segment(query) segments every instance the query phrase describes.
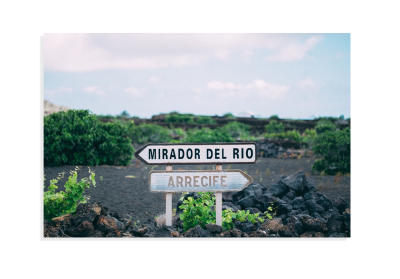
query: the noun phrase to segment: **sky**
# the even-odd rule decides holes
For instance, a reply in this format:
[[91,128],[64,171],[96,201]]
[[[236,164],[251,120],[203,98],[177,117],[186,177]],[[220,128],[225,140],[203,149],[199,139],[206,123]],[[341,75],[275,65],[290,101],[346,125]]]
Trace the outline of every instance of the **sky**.
[[147,118],[162,113],[168,113],[173,111],[203,115],[221,115],[231,113],[237,116],[269,117],[276,114],[281,118],[306,119],[323,116],[350,117],[350,33],[334,34],[294,34],[230,33],[226,34],[178,33],[98,34],[72,34],[44,34],[43,42],[44,92],[44,100],[73,109],[87,109],[96,114],[117,115],[125,110],[132,116]]

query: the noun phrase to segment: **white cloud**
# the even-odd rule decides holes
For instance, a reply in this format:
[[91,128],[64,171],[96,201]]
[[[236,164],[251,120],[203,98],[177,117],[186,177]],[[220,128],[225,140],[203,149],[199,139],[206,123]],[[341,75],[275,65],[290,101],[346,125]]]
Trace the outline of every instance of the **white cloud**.
[[147,83],[151,84],[156,83],[160,82],[159,81],[159,79],[157,77],[153,76],[152,76],[147,79]]
[[142,95],[143,91],[135,88],[133,87],[129,87],[125,89],[124,88],[124,92],[133,97],[140,97]]
[[256,50],[265,50],[272,53],[268,58],[269,60],[288,61],[301,59],[321,41],[321,37],[307,34],[258,34],[249,33],[245,34],[44,34],[44,70],[49,71],[84,72],[117,69],[140,69],[196,66],[212,59],[222,60],[235,59],[249,61]]
[[235,84],[228,82],[215,81],[207,83],[207,88],[212,91],[216,91],[216,94],[221,97],[226,98],[236,97],[237,98],[248,98],[254,96],[262,98],[273,99],[280,99],[284,97],[291,87],[287,85],[272,84],[260,79],[258,79],[246,85]]
[[72,88],[60,86],[60,87],[54,90],[44,90],[44,94],[48,96],[53,96],[57,94],[62,94],[66,93],[68,94],[72,93],[73,89]]
[[90,87],[86,87],[85,86],[84,91],[88,93],[97,95],[102,96],[106,95],[104,91],[102,90],[97,86],[92,86]]
[[267,60],[274,61],[289,61],[298,60],[302,59],[306,57],[308,51],[312,50],[322,39],[321,37],[312,37],[308,39],[307,38],[306,42],[302,43],[298,41],[293,41],[285,45],[280,47],[277,51],[277,52],[267,57]]
[[311,78],[307,78],[307,79],[300,81],[298,85],[299,88],[302,89],[308,90],[313,89],[319,89],[320,86],[312,79]]
[[240,86],[238,87],[232,83],[226,82],[228,83],[226,83],[219,81],[214,81],[207,83],[207,87],[212,90],[226,90],[239,89],[240,87]]

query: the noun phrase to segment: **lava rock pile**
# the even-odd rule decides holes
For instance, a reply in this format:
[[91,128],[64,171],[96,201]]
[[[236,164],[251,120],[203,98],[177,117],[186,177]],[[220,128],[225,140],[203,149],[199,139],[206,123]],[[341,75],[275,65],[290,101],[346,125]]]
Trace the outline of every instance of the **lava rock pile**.
[[[222,227],[210,223],[203,228],[197,226],[183,233],[183,225],[178,215],[183,212],[179,207],[182,203],[181,199],[177,205],[172,227],[162,226],[152,219],[148,219],[138,224],[134,222],[127,216],[122,216],[97,202],[88,202],[84,204],[79,204],[75,215],[68,214],[49,220],[44,220],[44,237],[178,237],[350,237],[350,204],[341,197],[336,198],[333,202],[317,191],[315,185],[307,181],[304,173],[302,170],[290,176],[281,176],[280,180],[269,188],[261,184],[253,183],[240,192],[223,193],[223,200],[222,209],[232,209],[235,213],[239,210],[247,210],[251,213],[264,213],[271,205],[277,213],[274,219],[267,219],[262,223],[243,222],[235,221],[233,229],[224,232]],[[190,196],[197,199],[197,193],[193,192],[185,195],[185,199]]]

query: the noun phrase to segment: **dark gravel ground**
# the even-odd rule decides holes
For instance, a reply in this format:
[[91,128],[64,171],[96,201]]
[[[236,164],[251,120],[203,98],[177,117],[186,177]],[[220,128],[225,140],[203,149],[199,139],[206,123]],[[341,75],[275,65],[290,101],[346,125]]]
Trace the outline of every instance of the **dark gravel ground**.
[[[96,174],[96,186],[85,190],[84,196],[89,196],[91,200],[99,201],[110,209],[119,213],[131,215],[133,219],[142,221],[151,218],[153,221],[155,216],[165,213],[165,201],[162,193],[153,193],[149,191],[148,180],[148,173],[152,170],[165,170],[165,165],[153,166],[148,166],[136,159],[131,162],[131,165],[126,167],[110,166],[106,166],[90,167]],[[338,196],[342,196],[346,201],[350,202],[350,176],[323,176],[311,174],[311,166],[316,158],[314,157],[303,157],[299,159],[289,159],[259,158],[255,164],[222,164],[223,169],[238,169],[244,171],[252,177],[256,183],[261,183],[269,188],[273,184],[279,180],[280,175],[291,175],[302,168],[306,174],[307,180],[314,183],[319,191],[324,194],[333,201]],[[71,170],[75,170],[75,166],[62,166],[58,167],[44,167],[44,172],[46,180],[44,185],[47,187],[52,179],[56,178],[59,173],[64,173],[64,177],[58,182],[59,190],[64,190],[63,186]],[[209,170],[216,167],[213,165],[174,165],[172,170]],[[80,166],[78,173],[78,180],[89,175],[87,166]],[[173,207],[174,209],[181,194],[173,194]]]

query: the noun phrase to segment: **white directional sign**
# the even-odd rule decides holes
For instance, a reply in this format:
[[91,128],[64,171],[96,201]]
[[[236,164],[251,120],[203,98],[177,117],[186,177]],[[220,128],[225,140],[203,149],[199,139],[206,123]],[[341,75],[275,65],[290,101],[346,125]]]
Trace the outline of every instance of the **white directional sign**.
[[218,192],[239,191],[242,190],[253,182],[253,178],[246,174],[240,170],[225,170],[223,171],[151,171],[149,174],[149,183],[150,191],[155,192],[201,192],[205,191]]
[[256,144],[249,142],[247,143],[230,143],[196,144],[149,144],[142,147],[135,153],[135,157],[149,165],[166,164],[166,165],[181,164],[216,164],[255,163],[257,159],[256,148]]

